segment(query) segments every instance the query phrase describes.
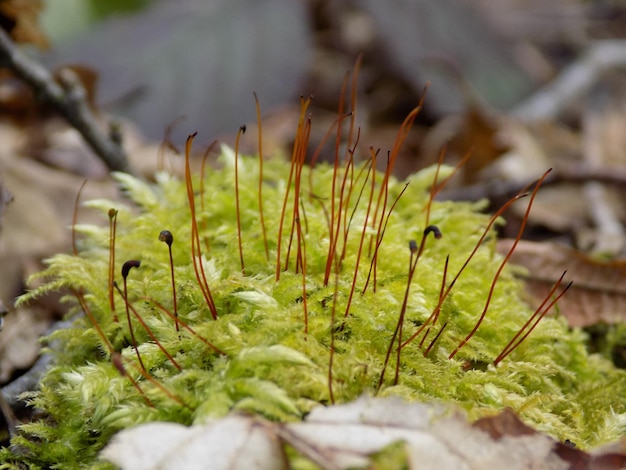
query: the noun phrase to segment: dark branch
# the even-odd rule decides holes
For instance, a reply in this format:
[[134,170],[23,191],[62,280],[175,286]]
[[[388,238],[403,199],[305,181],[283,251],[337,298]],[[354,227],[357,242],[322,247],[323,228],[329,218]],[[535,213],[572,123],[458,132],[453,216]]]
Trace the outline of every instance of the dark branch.
[[16,76],[28,84],[33,90],[36,96],[40,97],[55,109],[80,133],[91,148],[97,154],[110,170],[115,171],[131,172],[124,151],[118,143],[100,129],[99,125],[87,103],[85,91],[76,75],[69,69],[62,70],[60,75],[59,84],[54,80],[49,72],[40,64],[24,55],[13,43],[4,30],[0,29],[0,65],[10,68]]

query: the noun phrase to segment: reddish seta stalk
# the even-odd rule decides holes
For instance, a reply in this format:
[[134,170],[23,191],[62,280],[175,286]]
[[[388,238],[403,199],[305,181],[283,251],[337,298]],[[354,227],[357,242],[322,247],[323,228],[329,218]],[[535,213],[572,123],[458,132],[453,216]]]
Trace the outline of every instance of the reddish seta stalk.
[[280,217],[279,227],[277,236],[276,263],[275,279],[277,283],[280,279],[281,267],[281,251],[284,223],[291,185],[297,165],[297,161],[300,154],[303,140],[306,138],[305,121],[306,112],[311,101],[310,97],[306,99],[301,96],[301,107],[292,156],[290,169]]
[[369,285],[373,272],[374,278],[374,284],[373,291],[376,292],[376,265],[378,252],[383,240],[387,225],[390,217],[395,207],[406,190],[409,186],[409,182],[407,182],[394,201],[385,217],[381,218],[381,223],[378,229],[379,231],[376,236],[376,243],[373,255],[371,259],[369,272],[364,286],[362,290],[361,294],[364,295]]
[[174,239],[172,233],[168,230],[162,230],[159,235],[159,240],[165,243],[168,247],[171,279],[172,291],[173,304],[175,320],[175,328],[178,333],[179,330],[178,314],[177,303],[177,297],[175,280],[174,267],[173,257],[172,252],[172,245]]
[[185,322],[181,319],[177,317],[156,300],[152,298],[144,299],[152,303],[161,311],[167,315],[173,320],[176,319],[182,328],[186,330],[203,343],[212,349],[220,355],[224,356],[227,354],[221,350],[221,349],[214,345],[205,338],[198,333]]
[[141,369],[145,373],[147,374],[145,367],[138,349],[138,344],[135,337],[130,315],[130,308],[127,293],[127,278],[130,271],[133,267],[138,268],[141,263],[137,260],[129,260],[123,264],[122,270],[123,286],[123,292],[119,292],[125,301],[126,313],[128,328],[131,340],[131,345],[135,352]]
[[418,329],[415,333],[402,344],[403,348],[413,341],[438,317],[443,304],[445,300],[455,286],[456,282],[469,264],[487,236],[489,235],[491,228],[502,214],[517,200],[528,195],[524,192],[516,195],[509,200],[491,217],[481,236],[475,245],[474,248],[443,293],[439,298],[438,302],[432,313],[422,325]]
[[476,332],[484,319],[488,310],[498,280],[505,266],[511,257],[517,245],[521,239],[524,230],[529,217],[534,200],[542,183],[551,171],[549,168],[541,177],[536,184],[533,190],[524,216],[516,237],[509,251],[498,268],[492,282],[483,311],[482,311],[480,316],[474,327],[470,332],[458,345],[453,352],[449,355],[449,359],[452,359],[458,352],[472,337]]
[[383,383],[387,365],[397,337],[396,358],[396,365],[394,381],[394,385],[397,385],[399,381],[400,361],[401,357],[403,325],[407,307],[410,290],[410,286],[415,273],[418,262],[423,252],[428,235],[432,233],[435,239],[440,239],[442,235],[438,227],[431,225],[424,229],[419,247],[419,249],[416,240],[411,240],[409,244],[410,254],[407,284],[400,313],[396,327],[389,345],[377,387],[377,391],[379,391]]
[[195,199],[190,166],[190,157],[193,140],[198,133],[194,133],[187,137],[185,148],[185,176],[186,186],[191,217],[191,251],[194,270],[198,284],[202,292],[213,319],[216,320],[218,316],[216,307],[207,281],[203,263],[202,250],[200,244],[195,206]]
[[[200,206],[201,213],[205,213],[205,189],[204,185],[206,164],[211,153],[213,149],[217,144],[217,140],[214,140],[207,148],[204,153],[202,160],[201,168],[200,173],[199,190],[199,194]],[[206,233],[206,228],[207,222],[206,218],[202,218],[199,225],[202,233]],[[209,253],[210,247],[208,237],[203,237],[204,244],[206,252]]]
[[109,304],[112,316],[114,322],[118,322],[118,317],[115,309],[114,290],[115,258],[116,235],[117,219],[118,211],[112,208],[108,210],[109,224],[109,259],[108,284]]
[[349,314],[352,301],[356,287],[357,278],[359,270],[361,257],[367,229],[368,225],[368,221],[370,214],[375,187],[376,180],[375,175],[376,159],[377,153],[371,147],[371,157],[369,161],[367,176],[363,186],[364,188],[367,183],[367,179],[371,176],[371,188],[365,218],[361,232],[359,243],[350,291],[344,315],[344,323],[342,323],[341,329],[343,330],[345,320]]
[[[400,149],[404,143],[413,124],[417,116],[422,109],[429,83],[427,83],[423,91],[417,106],[408,114],[399,129],[391,151],[388,156],[388,160],[379,195],[376,205],[372,222],[372,228],[375,229],[378,220],[378,228],[376,231],[376,246],[379,246],[382,241],[382,227],[385,216],[385,212],[387,204],[389,183]],[[374,278],[374,292],[376,289],[376,282],[377,252],[373,254],[372,266],[374,270],[373,276]],[[370,256],[372,247],[372,239],[370,239]],[[377,218],[380,210],[380,220]]]
[[245,277],[245,266],[243,252],[243,247],[241,231],[241,214],[240,209],[239,186],[239,144],[241,135],[245,133],[246,129],[245,124],[238,129],[235,145],[235,160],[234,164],[235,172],[235,193],[236,215],[238,246],[242,273]]
[[[517,333],[503,349],[502,351],[494,361],[494,366],[496,366],[523,342],[545,316],[558,301],[569,289],[572,285],[574,281],[570,281],[566,287],[553,299],[548,303],[548,301],[554,294],[562,282],[567,271],[564,271],[560,277],[548,293],[541,304],[537,308],[533,314]],[[545,306],[547,302],[549,305]]]
[[269,261],[269,249],[265,224],[263,205],[262,188],[263,190],[263,165],[264,161],[263,154],[262,125],[260,103],[256,93],[253,94],[255,100],[258,134],[258,156],[259,168],[258,191],[258,200],[260,223],[264,245],[266,260]]
[[[300,268],[302,275],[302,298],[304,326],[304,339],[307,340],[308,328],[308,305],[306,283],[307,266],[306,261],[306,245],[301,223],[300,213],[301,189],[301,181],[302,171],[305,165],[306,151],[311,128],[311,120],[307,119],[303,144],[300,148],[298,154],[294,188],[293,218],[292,227],[292,234],[290,238],[290,246],[293,235],[293,226],[295,223],[297,240],[297,257],[296,274]],[[288,262],[290,249],[288,249],[286,261]],[[288,269],[286,263],[285,269]]]

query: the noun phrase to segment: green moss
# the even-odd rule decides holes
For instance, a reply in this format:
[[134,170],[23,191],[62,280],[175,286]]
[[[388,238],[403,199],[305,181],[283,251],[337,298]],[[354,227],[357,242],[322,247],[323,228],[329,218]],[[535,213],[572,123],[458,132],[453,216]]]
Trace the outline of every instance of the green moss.
[[[47,270],[38,276],[48,283],[22,298],[23,303],[49,290],[68,288],[83,293],[90,311],[113,346],[121,352],[127,372],[145,393],[145,398],[113,365],[108,347],[75,303],[75,325],[50,336],[57,362],[41,381],[41,390],[30,397],[30,403],[43,412],[44,419],[23,425],[11,448],[1,452],[3,460],[43,468],[63,462],[64,468],[107,467],[96,456],[117,430],[156,420],[193,424],[222,415],[233,409],[250,411],[274,420],[299,420],[311,407],[330,402],[328,371],[332,330],[334,337],[333,391],[336,403],[352,400],[364,393],[374,395],[406,290],[410,255],[407,241],[421,238],[433,167],[414,175],[390,217],[378,255],[375,292],[372,282],[362,295],[369,268],[369,236],[365,240],[354,296],[343,328],[339,328],[346,310],[367,208],[371,180],[357,180],[345,211],[350,225],[340,270],[325,286],[323,279],[330,241],[327,217],[331,205],[332,167],[318,166],[313,172],[313,198],[308,198],[308,169],[304,170],[300,213],[306,262],[306,305],[308,309],[308,334],[304,333],[304,309],[301,268],[296,274],[297,234],[291,246],[289,268],[275,281],[277,238],[289,166],[280,160],[267,161],[264,170],[263,203],[270,256],[266,259],[259,215],[257,187],[259,167],[255,158],[242,158],[239,164],[241,219],[245,275],[241,271],[237,233],[232,152],[224,151],[222,169],[207,172],[203,201],[196,197],[205,272],[219,318],[213,320],[194,273],[191,251],[191,216],[184,182],[162,173],[152,185],[122,174],[116,176],[132,204],[122,205],[109,201],[92,201],[88,205],[102,212],[105,223],[110,208],[117,209],[116,274],[118,285],[121,263],[129,259],[141,259],[141,267],[131,270],[127,282],[130,302],[183,371],[178,371],[134,318],[133,323],[143,363],[160,387],[140,375],[134,350],[129,345],[124,303],[117,293],[114,301],[120,322],[114,323],[108,296],[109,228],[82,225],[79,256],[60,254],[49,260]],[[560,439],[570,439],[585,449],[624,435],[626,375],[598,356],[587,355],[583,333],[569,330],[562,318],[547,318],[497,369],[492,362],[532,313],[521,299],[522,285],[507,268],[499,279],[488,313],[478,331],[451,361],[447,358],[477,322],[502,257],[495,250],[495,234],[488,235],[442,307],[441,317],[421,349],[417,340],[402,350],[398,385],[393,385],[395,350],[379,395],[399,395],[410,400],[454,402],[474,419],[511,406],[525,422]],[[405,340],[430,316],[439,298],[445,260],[449,256],[448,283],[460,268],[482,234],[489,217],[480,213],[483,204],[434,202],[429,219],[442,230],[441,240],[428,239],[410,288],[403,335]],[[152,300],[173,310],[168,249],[157,237],[165,228],[174,234],[173,250],[179,315],[200,335],[225,353],[221,355],[184,329],[177,333],[172,320]],[[283,265],[291,231],[293,187],[285,219],[281,251]],[[392,179],[388,187],[389,202],[395,199],[405,185]],[[427,358],[423,352],[444,322],[448,324]],[[344,249],[342,224],[338,254]],[[333,306],[338,320],[331,329]]]

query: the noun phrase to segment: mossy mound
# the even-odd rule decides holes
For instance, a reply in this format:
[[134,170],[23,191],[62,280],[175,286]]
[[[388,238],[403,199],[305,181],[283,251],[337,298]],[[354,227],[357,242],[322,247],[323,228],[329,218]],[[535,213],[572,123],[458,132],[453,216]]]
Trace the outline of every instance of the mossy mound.
[[[264,221],[268,251],[266,256],[258,193],[259,166],[256,158],[239,158],[238,168],[241,237],[245,274],[241,267],[235,191],[234,154],[225,149],[221,169],[208,171],[199,194],[199,178],[194,176],[195,202],[204,275],[217,316],[214,320],[198,280],[192,257],[192,219],[185,181],[161,173],[153,185],[123,174],[116,176],[131,202],[126,206],[102,199],[88,204],[102,212],[105,223],[112,208],[116,211],[115,279],[122,292],[121,265],[127,260],[141,260],[141,266],[127,273],[128,301],[151,330],[151,335],[130,312],[139,352],[149,376],[142,375],[128,329],[124,297],[114,290],[115,312],[111,311],[109,283],[110,228],[81,225],[78,255],[60,254],[49,260],[47,270],[39,275],[46,283],[20,300],[26,302],[50,290],[69,289],[83,300],[82,307],[71,294],[77,316],[74,327],[55,332],[49,339],[57,362],[42,380],[41,390],[29,396],[30,403],[43,412],[43,419],[22,426],[10,449],[2,450],[6,469],[23,461],[34,467],[108,466],[96,456],[117,430],[155,420],[192,424],[223,415],[234,409],[250,411],[274,420],[296,420],[317,404],[351,401],[362,394],[398,395],[411,400],[453,402],[475,418],[509,407],[535,428],[585,448],[616,439],[624,434],[626,375],[600,356],[586,353],[584,334],[570,330],[561,318],[545,318],[512,354],[494,368],[493,361],[533,313],[521,298],[522,285],[507,267],[500,277],[483,323],[453,359],[447,358],[477,323],[502,257],[495,250],[495,232],[488,235],[444,302],[437,322],[423,342],[422,335],[401,350],[398,383],[394,385],[397,351],[393,349],[380,391],[378,384],[407,289],[411,239],[421,240],[435,167],[416,173],[390,213],[390,208],[406,185],[391,178],[382,194],[383,175],[370,173],[366,167],[344,169],[335,174],[332,167],[321,165],[312,170],[310,188],[308,167],[289,182],[289,164],[278,160],[265,161],[262,190]],[[467,260],[489,221],[480,203],[433,202],[428,222],[438,227],[444,236],[427,240],[410,286],[402,336],[407,341],[434,311],[440,297],[445,261],[449,256],[448,283]],[[165,229],[173,234],[172,250],[179,320],[195,332],[176,324],[166,311],[174,312],[168,247],[158,236]],[[379,222],[373,223],[378,196],[386,194],[387,204],[380,204],[376,218],[389,216],[368,285]],[[331,240],[339,239],[327,284],[324,280]],[[331,348],[334,352],[332,368],[332,398],[328,380]],[[279,279],[275,280],[281,220]],[[83,310],[88,310],[104,335],[99,333]],[[294,206],[296,181],[301,185],[299,199]]]

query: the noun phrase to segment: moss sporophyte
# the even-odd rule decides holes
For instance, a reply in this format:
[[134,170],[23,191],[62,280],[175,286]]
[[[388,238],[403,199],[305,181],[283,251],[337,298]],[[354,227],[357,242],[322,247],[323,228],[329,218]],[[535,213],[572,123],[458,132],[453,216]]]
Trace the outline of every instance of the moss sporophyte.
[[[116,431],[150,421],[171,421],[192,425],[241,409],[274,420],[297,420],[315,406],[350,401],[364,394],[449,403],[466,410],[471,420],[510,407],[528,424],[561,440],[568,439],[585,448],[616,439],[624,433],[626,375],[600,356],[587,354],[584,335],[557,316],[544,316],[565,289],[560,279],[542,307],[534,312],[522,301],[522,285],[496,249],[495,226],[502,211],[490,216],[481,213],[484,203],[435,201],[434,196],[455,169],[440,164],[423,170],[401,183],[390,176],[399,148],[417,111],[408,116],[388,157],[385,173],[375,171],[380,158],[374,150],[361,165],[354,160],[355,141],[336,146],[335,164],[304,165],[310,127],[304,100],[291,161],[242,156],[224,147],[219,168],[192,175],[189,164],[193,136],[186,141],[186,179],[159,172],[152,184],[122,173],[114,175],[130,201],[127,205],[99,199],[85,204],[101,212],[108,226],[76,225],[76,253],[55,255],[39,278],[46,282],[20,299],[21,304],[52,290],[65,290],[74,306],[74,326],[56,331],[48,339],[56,361],[27,400],[44,416],[23,426],[1,455],[5,469],[25,464],[38,469],[64,462],[65,466],[108,466],[96,456]],[[524,194],[531,204],[542,178]]]

